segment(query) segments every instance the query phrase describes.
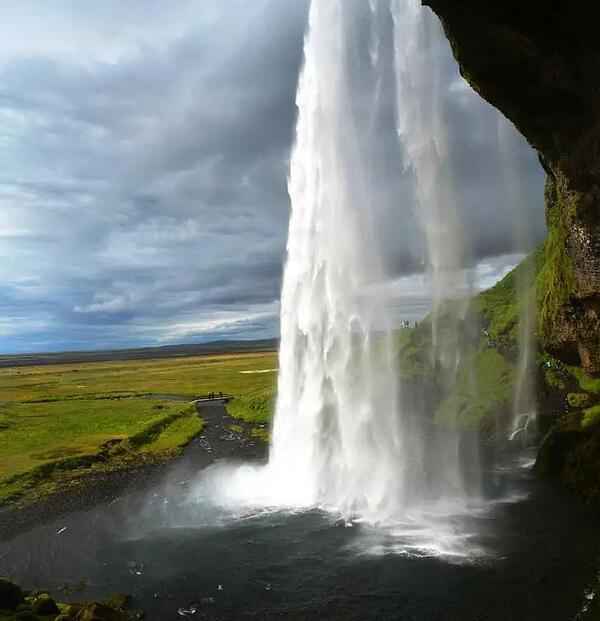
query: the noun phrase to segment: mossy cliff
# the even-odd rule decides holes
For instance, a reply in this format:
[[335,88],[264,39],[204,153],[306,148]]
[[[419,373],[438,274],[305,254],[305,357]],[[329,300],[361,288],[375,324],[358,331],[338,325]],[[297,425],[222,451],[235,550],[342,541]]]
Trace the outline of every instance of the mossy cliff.
[[[548,255],[547,243],[492,288],[477,295],[467,303],[447,302],[438,323],[443,336],[444,326],[458,335],[454,345],[460,362],[456,370],[431,357],[431,325],[429,317],[415,329],[401,331],[398,337],[399,364],[404,388],[413,400],[419,397],[423,401],[421,411],[430,413],[433,425],[479,433],[480,440],[486,445],[509,448],[508,438],[516,414],[536,410],[540,445],[536,466],[539,475],[556,479],[587,500],[600,502],[600,379],[589,375],[581,365],[562,362],[547,349],[539,333],[543,325],[540,316],[548,275],[545,262]],[[530,339],[531,353],[529,366],[525,373],[519,374],[520,350],[523,337],[522,320],[529,303],[532,315]],[[517,405],[516,398],[519,379],[528,382],[523,391],[524,399]]]
[[578,361],[587,373],[600,374],[600,71],[600,39],[596,33],[600,20],[600,4],[592,2],[580,3],[509,0],[486,2],[479,0],[423,0],[440,18],[464,77],[480,95],[505,114],[536,149],[547,175],[546,200],[548,238],[545,248],[544,270],[540,276],[543,289],[539,308],[540,336],[546,349],[559,359],[571,364]]
[[[539,251],[533,254],[493,287],[466,301],[445,302],[437,319],[438,341],[438,356],[433,355],[431,317],[426,318],[416,329],[399,331],[397,343],[400,374],[405,394],[414,401],[420,394],[425,406],[420,410],[432,413],[432,423],[439,426],[480,432],[482,439],[492,441],[508,436],[513,413],[518,371],[521,316],[525,314],[526,305],[535,293],[535,279],[543,252]],[[529,376],[537,377],[536,360],[533,355]],[[523,408],[533,407],[532,403],[522,403]],[[444,361],[444,351],[450,354]]]

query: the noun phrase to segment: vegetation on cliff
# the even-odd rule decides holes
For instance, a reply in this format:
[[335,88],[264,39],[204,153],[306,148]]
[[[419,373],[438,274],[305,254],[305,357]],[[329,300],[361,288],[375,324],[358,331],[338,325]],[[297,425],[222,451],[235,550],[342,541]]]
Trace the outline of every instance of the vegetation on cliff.
[[[531,322],[532,363],[528,373],[539,417],[539,426],[543,436],[536,467],[538,474],[559,479],[563,484],[589,500],[600,501],[600,378],[590,376],[582,366],[563,362],[555,356],[555,346],[548,348],[543,325],[554,312],[562,312],[558,306],[552,311],[544,301],[550,300],[545,291],[549,285],[568,291],[568,258],[558,257],[560,245],[550,239],[493,287],[475,296],[468,304],[448,303],[441,315],[454,313],[456,332],[462,335],[454,345],[458,347],[460,362],[457,370],[446,369],[440,361],[431,360],[431,317],[424,320],[416,330],[404,330],[398,340],[398,354],[402,380],[414,393],[416,385],[427,396],[434,424],[457,428],[478,430],[484,439],[506,438],[514,403],[519,355],[521,318],[528,304],[536,299],[538,311]],[[455,310],[459,307],[463,309],[459,317]],[[560,260],[564,267],[555,271]]]
[[461,363],[453,389],[443,400],[435,412],[434,422],[441,425],[470,429],[479,429],[494,434],[494,427],[500,418],[509,414],[514,392],[515,368],[496,349],[485,347],[467,355]]
[[586,499],[595,502],[600,500],[600,381],[587,375],[581,367],[565,364],[548,353],[542,350],[539,357],[543,371],[541,375],[543,382],[538,394],[539,408],[552,421],[552,425],[544,437],[539,450],[535,470],[542,476],[558,479],[564,485]]
[[576,203],[566,190],[560,192],[553,177],[548,177],[545,190],[546,218],[548,233],[543,248],[543,255],[537,280],[538,302],[538,332],[546,344],[559,346],[560,342],[567,340],[570,336],[560,334],[558,327],[562,323],[562,314],[568,304],[575,285],[572,260],[566,251],[571,223]]
[[[446,347],[455,352],[459,360],[458,368],[446,368],[441,360],[433,361],[431,348],[432,316],[427,317],[415,330],[402,330],[398,338],[398,355],[401,380],[406,384],[421,384],[430,397],[430,407],[435,425],[482,431],[488,437],[494,436],[498,427],[508,422],[513,405],[519,344],[519,327],[527,299],[534,292],[533,278],[542,254],[538,251],[526,259],[493,287],[480,293],[466,302],[462,301],[446,302],[437,318],[441,339],[440,353]],[[458,335],[450,341],[450,333]]]
[[525,259],[502,279],[492,287],[483,291],[473,298],[470,308],[470,319],[479,322],[482,328],[487,334],[488,342],[501,351],[511,354],[513,358],[518,354],[520,322],[534,296],[535,286],[534,280],[542,260],[542,250],[538,249]]

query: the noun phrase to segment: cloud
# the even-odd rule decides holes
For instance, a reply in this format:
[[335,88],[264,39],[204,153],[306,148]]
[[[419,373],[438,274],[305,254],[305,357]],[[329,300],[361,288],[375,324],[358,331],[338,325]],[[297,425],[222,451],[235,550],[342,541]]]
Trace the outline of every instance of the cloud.
[[[296,114],[295,96],[308,3],[304,0],[183,0],[175,6],[154,0],[89,4],[60,0],[49,5],[26,0],[7,7],[0,29],[3,51],[0,72],[0,351],[80,349],[153,344],[175,341],[274,336],[278,330],[276,313],[284,258],[289,207],[286,184]],[[462,85],[447,45],[443,58],[447,96],[445,102],[453,147],[452,160],[474,262],[535,244],[543,230],[541,174],[531,151],[511,133],[498,134],[498,114]],[[378,105],[373,106],[373,85],[363,69],[368,59],[363,8],[368,4],[354,0],[347,4],[353,12],[355,110],[372,118],[371,169],[376,232],[391,279],[423,269],[423,242],[415,216],[411,180],[403,171],[395,130],[395,104],[389,21],[381,19],[380,76]],[[534,224],[526,239],[515,242],[515,202]]]
[[252,308],[241,311],[221,311],[213,313],[207,318],[200,320],[185,321],[162,326],[160,340],[168,342],[192,339],[199,336],[210,335],[214,338],[214,334],[246,334],[250,331],[262,330],[265,321],[276,322],[278,314],[278,304],[271,304],[259,310]]

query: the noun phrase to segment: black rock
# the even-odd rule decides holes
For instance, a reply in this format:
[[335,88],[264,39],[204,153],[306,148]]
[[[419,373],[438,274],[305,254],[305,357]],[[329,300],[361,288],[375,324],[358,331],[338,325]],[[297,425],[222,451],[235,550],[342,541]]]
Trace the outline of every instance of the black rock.
[[124,610],[128,608],[130,603],[130,596],[126,594],[115,594],[109,600],[105,601],[108,606],[117,610]]
[[0,609],[15,610],[19,604],[24,603],[24,596],[20,587],[5,579],[0,578]]
[[38,615],[56,615],[60,613],[60,611],[54,600],[47,594],[42,594],[37,597],[33,600],[32,607],[33,612]]
[[113,609],[101,603],[94,602],[87,605],[79,611],[76,617],[76,621],[127,621],[127,617],[125,613]]

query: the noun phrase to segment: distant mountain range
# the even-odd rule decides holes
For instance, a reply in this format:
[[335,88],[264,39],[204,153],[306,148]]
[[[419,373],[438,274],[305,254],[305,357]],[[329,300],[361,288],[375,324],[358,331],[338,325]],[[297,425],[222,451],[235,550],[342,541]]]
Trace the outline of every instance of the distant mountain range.
[[224,340],[198,344],[178,345],[155,347],[108,350],[21,354],[9,355],[0,355],[0,367],[30,366],[36,365],[92,362],[183,357],[188,357],[200,355],[232,353],[244,353],[268,351],[275,351],[278,347],[278,339],[265,339],[263,340]]

